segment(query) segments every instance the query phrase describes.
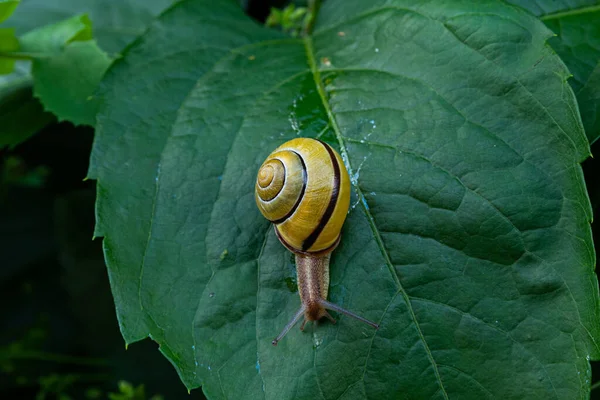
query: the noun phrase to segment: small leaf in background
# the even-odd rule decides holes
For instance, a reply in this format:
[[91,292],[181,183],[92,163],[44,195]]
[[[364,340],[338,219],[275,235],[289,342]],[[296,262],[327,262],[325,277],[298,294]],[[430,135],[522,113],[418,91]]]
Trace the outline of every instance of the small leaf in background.
[[600,136],[600,61],[594,69],[583,86],[576,92],[577,96],[579,107],[586,133],[590,142],[595,142]]
[[566,13],[542,16],[542,21],[559,36],[550,39],[549,43],[562,59],[574,76],[569,81],[574,90],[578,100],[581,115],[588,139],[592,143],[600,137],[600,2],[598,6],[571,13]]
[[294,37],[299,35],[305,23],[305,18],[307,15],[307,8],[299,7],[298,8],[292,3],[287,6],[282,10],[273,7],[270,14],[265,22],[266,26],[275,27],[281,27],[282,31],[287,33]]
[[26,34],[20,39],[21,51],[33,55],[32,68],[32,74],[34,78],[34,95],[40,99],[45,109],[52,112],[61,120],[68,120],[76,124],[94,125],[98,101],[93,95],[101,78],[112,61],[97,45],[95,41],[91,40],[92,30],[91,22],[87,15],[82,15],[37,29]]
[[22,0],[19,6],[11,17],[2,26],[15,27],[18,35],[22,35],[40,27],[56,23],[67,19],[79,14],[87,14],[93,22],[94,37],[97,41],[100,48],[111,55],[119,53],[123,48],[134,40],[139,35],[143,33],[149,23],[161,12],[172,4],[174,0],[125,0],[117,1],[95,0]]
[[[331,0],[324,2],[311,37],[291,38],[253,23],[234,3],[197,0],[179,2],[158,19],[108,72],[101,85],[102,104],[88,176],[97,179],[96,236],[101,236],[120,326],[127,344],[150,336],[174,365],[187,388],[202,387],[208,398],[260,399],[317,398],[472,398],[481,399],[588,398],[591,360],[600,358],[599,296],[590,226],[591,210],[579,164],[590,153],[565,65],[546,43],[553,33],[531,14],[498,1],[442,2]],[[353,203],[331,264],[330,300],[380,323],[377,332],[342,317],[336,325],[323,323],[304,332],[294,329],[276,349],[270,343],[300,305],[298,295],[288,285],[294,273],[290,258],[254,205],[255,172],[268,153],[289,138],[321,135],[342,152],[354,184]]]
[[[114,2],[108,2],[101,0],[83,0],[79,1],[67,0],[23,0],[15,11],[16,1],[0,1],[0,16],[7,17],[14,10],[14,15],[1,25],[3,30],[16,28],[17,34],[24,35],[39,28],[73,18],[74,14],[88,13],[93,21],[92,29],[101,49],[111,54],[116,54],[143,32],[152,19],[171,4],[172,0],[133,0]],[[96,100],[90,98],[106,61],[106,56],[97,51],[93,43],[83,45],[83,55],[73,54],[73,48],[56,59],[37,69],[44,84],[35,86],[41,97],[48,98],[50,109],[56,109],[62,119],[71,119],[76,122],[94,125]],[[32,63],[20,61],[16,71],[9,75],[0,76],[0,147],[7,145],[13,146],[23,141],[54,119],[50,113],[44,110],[38,99],[33,97],[22,79],[25,74],[29,77],[28,85],[32,86],[33,82],[29,72]],[[67,63],[68,71],[58,70],[59,74],[70,78],[60,82],[54,78],[48,85],[48,78],[58,69],[63,68]],[[0,70],[11,71],[14,63],[14,59],[0,58]],[[77,34],[61,42],[56,40],[48,45],[61,48],[66,42],[76,40]],[[79,30],[89,36],[89,20],[80,20],[83,27]],[[53,36],[37,37],[47,43]],[[36,43],[28,42],[32,49],[36,47]],[[20,105],[14,102],[19,99]],[[16,96],[14,90],[20,92]]]
[[0,0],[0,23],[7,19],[14,11],[18,4],[19,4],[20,0]]
[[600,136],[600,1],[596,0],[557,1],[553,0],[524,1],[519,0],[508,0],[512,3],[528,9],[542,20],[557,36],[548,40],[548,42],[566,64],[573,76],[569,81],[577,97],[580,112],[588,140],[593,144]]
[[[1,53],[17,51],[20,46],[15,35],[15,30],[11,28],[0,28],[0,75],[12,73],[15,64],[15,60],[10,58],[2,57]],[[14,11],[20,0],[0,0],[0,23],[9,17]]]
[[48,59],[34,60],[32,70],[34,77],[34,93],[42,102],[46,110],[51,111],[61,120],[67,120],[75,124],[94,125],[98,101],[93,95],[104,73],[112,61],[92,40],[83,42],[74,42],[66,46],[62,52]]
[[61,51],[70,43],[77,41],[84,41],[92,39],[92,23],[87,15],[80,15],[49,25],[43,26],[27,33],[19,38],[22,47],[22,51],[30,53],[41,53],[49,56]]
[[145,393],[145,388],[143,384],[139,385],[135,387],[130,383],[126,381],[119,381],[118,386],[119,392],[115,393],[108,393],[108,400],[144,400],[148,399],[151,400],[163,400],[163,397],[160,395],[155,395],[151,397],[147,397]]
[[281,25],[282,21],[282,19],[283,11],[277,8],[272,8],[270,13],[265,22],[266,26],[273,27],[275,27]]
[[14,58],[3,56],[2,53],[8,53],[17,51],[19,48],[19,43],[14,33],[14,29],[8,28],[0,28],[0,75],[12,73],[16,61]]

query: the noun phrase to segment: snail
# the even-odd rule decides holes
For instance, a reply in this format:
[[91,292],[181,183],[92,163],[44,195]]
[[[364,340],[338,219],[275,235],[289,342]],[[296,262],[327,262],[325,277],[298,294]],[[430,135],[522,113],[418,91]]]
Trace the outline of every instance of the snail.
[[335,324],[335,320],[326,310],[332,310],[352,317],[379,329],[377,324],[327,301],[329,282],[329,264],[332,251],[338,246],[341,236],[340,232],[348,211],[350,200],[350,181],[348,173],[340,156],[332,147],[322,141],[306,138],[297,138],[283,144],[268,156],[259,169],[255,187],[255,198],[258,207],[263,216],[273,223],[276,234],[281,243],[295,255],[299,293],[301,301],[301,307],[279,335],[271,342],[275,346],[304,315],[300,329],[303,330],[307,321],[316,321],[325,317]]

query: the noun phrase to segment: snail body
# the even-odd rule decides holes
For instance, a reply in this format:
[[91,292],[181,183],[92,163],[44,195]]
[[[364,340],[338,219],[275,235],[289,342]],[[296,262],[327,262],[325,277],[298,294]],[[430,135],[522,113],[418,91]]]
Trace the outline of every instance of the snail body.
[[327,301],[329,282],[329,264],[331,253],[338,245],[341,237],[340,232],[348,211],[350,200],[350,181],[347,171],[339,154],[327,144],[318,140],[306,138],[297,138],[283,144],[270,154],[259,169],[255,189],[255,199],[260,212],[273,223],[276,234],[282,244],[295,255],[301,307],[290,322],[273,342],[274,346],[304,315],[301,331],[307,321],[316,321],[324,317],[336,323],[326,309],[346,314],[378,329],[378,325]]

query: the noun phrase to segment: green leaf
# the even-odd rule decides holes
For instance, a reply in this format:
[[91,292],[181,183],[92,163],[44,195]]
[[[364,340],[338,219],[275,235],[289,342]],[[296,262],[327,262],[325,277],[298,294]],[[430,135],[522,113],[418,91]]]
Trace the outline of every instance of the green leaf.
[[39,100],[33,97],[31,77],[29,73],[30,67],[30,62],[21,61],[16,64],[14,72],[9,75],[0,75],[0,149],[6,146],[13,147],[29,138],[48,124],[55,120],[51,113],[45,112]]
[[171,4],[174,0],[129,0],[115,1],[93,0],[22,0],[21,4],[9,20],[4,25],[17,28],[17,34],[23,34],[43,26],[53,24],[79,14],[87,14],[93,22],[94,36],[102,49],[110,54],[114,54],[119,52],[145,30],[154,17]]
[[76,124],[94,125],[98,104],[98,100],[92,97],[104,73],[112,61],[97,45],[91,38],[92,33],[91,22],[86,15],[74,17],[64,21],[37,29],[28,33],[21,38],[21,51],[32,56],[32,74],[34,78],[34,93],[42,102],[46,110],[53,112],[61,120],[68,120]]
[[30,67],[30,63],[26,61],[20,61],[16,63],[14,71],[8,75],[0,75],[0,99],[6,96],[10,96],[15,90],[26,86],[31,85]]
[[[590,228],[591,211],[579,163],[590,154],[564,64],[545,43],[552,33],[529,13],[496,1],[444,2],[328,0],[320,10],[312,37],[297,40],[254,24],[233,2],[182,1],[163,14],[109,71],[101,86],[102,99],[89,175],[97,181],[96,236],[101,236],[121,330],[128,344],[150,336],[177,370],[188,389],[201,386],[209,399],[366,398],[572,399],[589,397],[590,359],[600,357],[600,306]],[[340,246],[333,252],[329,300],[381,324],[379,332],[346,317],[292,332],[275,348],[270,343],[301,304],[293,289],[293,261],[255,206],[253,191],[258,166],[275,147],[296,136],[320,136],[340,149],[356,188]]]
[[7,19],[14,11],[18,4],[19,4],[20,0],[0,0],[0,23]]
[[577,96],[579,107],[586,133],[590,142],[593,143],[600,137],[600,58],[598,63],[592,72],[588,77],[585,83],[577,92]]
[[104,73],[112,61],[103,51],[99,49],[94,41],[86,41],[84,42],[75,42],[65,47],[63,51],[55,56],[48,59],[33,60],[32,72],[35,78],[34,83],[35,95],[40,98],[46,109],[53,112],[61,120],[68,120],[76,124],[94,125],[98,104],[98,100],[93,95]]
[[563,60],[573,75],[573,78],[569,81],[576,94],[583,122],[588,139],[592,143],[600,137],[600,1],[597,6],[581,10],[575,10],[542,17],[546,25],[555,32],[558,36],[549,40],[550,44]]
[[4,28],[0,28],[0,75],[9,74],[14,70],[15,62],[16,60],[11,58],[3,57],[1,53],[5,53],[17,51],[19,48],[19,43],[14,33],[14,29]]
[[49,25],[43,26],[27,33],[20,38],[21,47],[24,52],[39,53],[45,53],[50,55],[61,51],[65,48],[67,44],[77,41],[84,41],[92,39],[92,25],[91,21],[87,15],[80,15]]
[[[19,46],[18,40],[17,40],[14,29],[6,28],[0,28],[0,53],[12,52],[18,50]],[[4,21],[7,18],[13,13],[20,0],[13,1],[9,0],[0,0],[0,22]],[[14,70],[15,63],[14,59],[7,58],[0,56],[0,75],[9,74]]]
[[561,14],[566,12],[570,13],[580,11],[586,11],[599,5],[597,0],[507,0],[507,2],[522,7],[537,16],[544,17],[553,14]]
[[[73,14],[89,13],[94,22],[94,36],[103,50],[115,55],[145,30],[148,23],[162,10],[171,4],[172,0],[133,0],[114,2],[91,0],[74,1],[70,0],[24,0],[13,15],[3,26],[14,27],[18,33],[24,35],[25,47],[29,50],[37,49],[46,52],[65,48],[63,52],[51,60],[39,59],[33,64],[36,77],[35,94],[42,98],[45,108],[57,114],[60,120],[67,119],[77,124],[94,125],[97,100],[92,97],[98,82],[111,60],[92,42],[71,47],[64,45],[74,41],[84,41],[91,38],[92,27],[87,16],[72,18]],[[12,70],[14,59],[0,59],[0,72]],[[21,120],[15,120],[14,124],[19,124]],[[30,101],[30,105],[36,104],[36,101]]]
[[558,1],[550,0],[533,2],[512,0],[511,2],[526,8],[540,17],[544,23],[558,36],[547,41],[563,60],[573,75],[569,82],[573,88],[577,97],[579,108],[588,140],[592,143],[600,137],[600,1],[596,0]]

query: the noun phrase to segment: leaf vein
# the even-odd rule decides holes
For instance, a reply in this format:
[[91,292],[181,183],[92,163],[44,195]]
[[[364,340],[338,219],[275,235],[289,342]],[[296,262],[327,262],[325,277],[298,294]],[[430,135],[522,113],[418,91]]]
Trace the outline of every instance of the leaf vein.
[[443,96],[428,82],[421,78],[420,79],[387,70],[361,67],[363,68],[327,68],[326,72],[366,72],[386,74],[394,77],[406,79],[423,84],[429,88],[434,93],[445,103],[449,106],[464,119],[464,121],[480,128],[492,137],[500,141],[516,154],[522,157],[524,157],[505,140],[497,134],[493,132],[488,128],[470,119],[450,101]]
[[[419,325],[411,305],[407,294],[403,289],[398,276],[391,262],[389,255],[386,250],[381,237],[374,223],[373,217],[365,206],[363,201],[360,201],[364,212],[368,219],[372,230],[381,252],[385,259],[386,263],[399,290],[402,294],[408,310],[417,332],[427,354],[429,360],[432,365],[437,382],[445,399],[448,400],[449,398],[443,384],[435,361]],[[339,127],[329,104],[316,62],[314,49],[310,36],[303,39],[305,47],[308,61],[315,85],[322,102],[330,123],[335,133],[340,146],[340,149],[348,165],[350,174],[352,174],[352,168],[350,164],[347,152],[345,148],[343,138]],[[364,200],[364,197],[358,185],[354,185],[360,199]]]
[[[456,35],[452,30],[448,28],[444,22],[424,14],[412,9],[395,6],[386,6],[369,10],[363,13],[356,15],[349,19],[345,20],[321,30],[315,32],[315,35],[319,35],[325,32],[329,31],[349,22],[359,20],[377,13],[391,10],[394,11],[403,11],[413,13],[421,16],[429,20],[438,22],[440,24],[459,42],[480,55],[495,65],[501,70],[503,69],[495,62],[484,55],[476,49],[470,46]],[[576,153],[578,148],[573,138],[568,135],[562,126],[554,118],[548,110],[530,90],[516,77],[515,80],[536,102],[557,127],[563,132],[565,137],[571,142]]]
[[[439,306],[448,309],[461,315],[474,320],[494,330],[503,334],[519,347],[532,356],[543,370],[549,382],[553,389],[556,398],[559,398],[553,382],[543,362],[539,359],[537,355],[528,349],[523,344],[518,341],[508,332],[487,322],[472,314],[459,309],[450,305],[429,299],[411,296],[411,300],[418,302],[424,302]],[[449,367],[448,365],[444,365],[445,367]]]
[[[518,77],[514,76],[514,80],[520,87],[524,89],[527,93],[544,112],[548,116],[555,126],[557,126],[564,135],[572,144],[574,152],[577,153],[578,147],[573,138],[567,134],[564,128],[563,128],[549,111],[547,107],[543,105],[540,101],[522,81]],[[489,58],[479,50],[473,47],[456,35],[454,31],[448,27],[445,23],[441,23],[446,29],[457,41],[475,52],[494,65],[500,70],[504,69],[495,61]],[[566,85],[566,80],[563,80],[561,84]],[[574,110],[570,109],[571,113],[573,114]],[[579,133],[583,133],[582,128]],[[553,133],[555,137],[559,137],[557,135]]]
[[492,399],[495,397],[487,388],[471,375],[453,366],[443,364],[439,364],[440,367],[450,369],[455,371],[466,377],[473,382],[487,393],[489,394]]
[[[396,152],[400,152],[412,155],[427,162],[427,163],[445,173],[452,178],[456,179],[457,182],[468,191],[480,198],[486,203],[490,205],[500,216],[503,219],[513,227],[519,234],[520,241],[525,248],[521,235],[523,231],[516,227],[509,217],[502,212],[492,201],[464,183],[460,177],[433,161],[424,155],[404,148],[391,146],[381,144],[374,144],[382,147],[388,147],[396,150]],[[347,139],[349,142],[365,144],[373,144],[373,142],[365,142],[363,143],[354,139]]]
[[[364,380],[366,373],[368,361],[370,356],[374,341],[377,331],[372,336],[369,346],[363,369],[363,372],[360,380],[364,382]],[[390,300],[386,306],[378,322],[380,326],[384,317],[388,311],[391,305],[395,300],[400,292],[401,294],[402,289],[399,289]],[[367,397],[366,390],[363,384],[363,388],[365,391],[365,397]]]

